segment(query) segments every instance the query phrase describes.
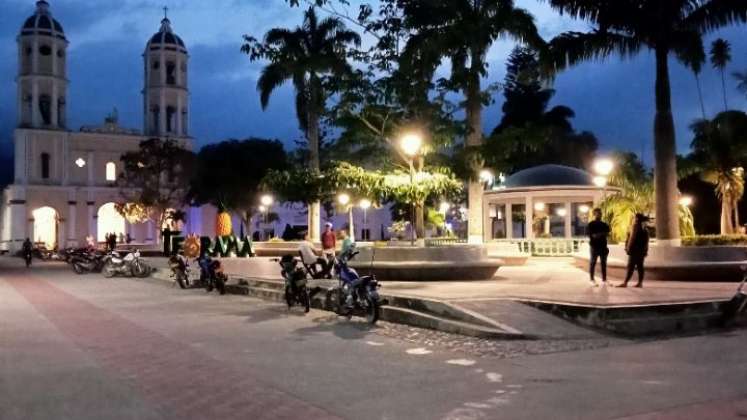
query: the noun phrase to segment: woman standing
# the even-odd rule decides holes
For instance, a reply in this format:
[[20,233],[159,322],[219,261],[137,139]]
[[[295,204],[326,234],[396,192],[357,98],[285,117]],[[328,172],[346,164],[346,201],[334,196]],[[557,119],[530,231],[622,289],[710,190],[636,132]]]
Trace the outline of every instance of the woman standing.
[[630,230],[626,242],[626,251],[628,255],[627,275],[624,282],[617,287],[627,287],[628,282],[632,277],[636,268],[638,272],[638,281],[635,287],[641,288],[644,276],[644,261],[648,253],[649,241],[649,235],[645,225],[649,219],[645,215],[638,213],[635,217],[633,225]]

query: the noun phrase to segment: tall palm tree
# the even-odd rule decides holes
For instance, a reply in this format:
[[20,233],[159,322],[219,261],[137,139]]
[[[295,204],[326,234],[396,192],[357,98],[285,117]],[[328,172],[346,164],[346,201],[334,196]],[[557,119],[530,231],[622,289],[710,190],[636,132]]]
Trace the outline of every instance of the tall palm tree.
[[700,81],[700,74],[702,70],[702,66],[706,60],[705,50],[702,48],[694,48],[694,49],[682,52],[686,54],[679,57],[680,61],[693,72],[695,78],[697,91],[703,119],[707,119],[704,103],[702,89]]
[[747,2],[730,0],[547,0],[551,6],[562,14],[567,14],[590,22],[596,27],[589,33],[568,32],[560,35],[552,41],[548,59],[552,70],[557,71],[590,59],[605,58],[613,54],[631,58],[645,48],[655,53],[656,71],[655,95],[656,113],[654,125],[656,216],[658,242],[662,245],[676,245],[680,243],[680,230],[678,224],[678,201],[675,134],[671,105],[671,94],[669,70],[669,56],[673,52],[680,56],[685,56],[694,49],[702,49],[702,35],[734,23],[743,23],[747,21]]
[[737,86],[738,90],[746,95],[747,95],[747,70],[743,72],[736,72],[732,73],[732,75],[737,81],[738,82]]
[[704,180],[715,185],[716,193],[722,204],[721,221],[721,234],[733,234],[739,225],[738,204],[744,193],[744,173],[743,166],[747,160],[747,114],[740,111],[727,111],[719,114],[712,120],[703,120],[697,121],[690,126],[695,136],[691,144],[692,150],[691,160],[698,165]]
[[[262,43],[249,36],[244,37],[246,42],[242,47],[242,52],[248,54],[252,60],[266,59],[270,62],[262,71],[257,83],[262,108],[265,109],[273,92],[287,81],[292,81],[296,95],[296,113],[300,128],[305,132],[309,150],[309,167],[314,172],[320,172],[320,120],[325,110],[326,101],[329,93],[324,90],[325,82],[350,72],[352,68],[347,61],[347,51],[352,46],[360,46],[362,38],[355,32],[348,30],[340,19],[332,17],[319,20],[313,6],[304,13],[304,24],[294,29],[277,28],[267,31]],[[321,204],[317,200],[309,206],[309,232],[312,240],[319,240]]]
[[481,78],[486,76],[488,67],[486,56],[491,46],[498,38],[509,37],[526,44],[537,47],[544,45],[531,14],[523,9],[515,7],[513,0],[444,0],[438,1],[402,0],[401,5],[405,18],[405,25],[414,31],[404,50],[403,61],[428,60],[434,68],[446,57],[451,61],[451,73],[450,84],[464,93],[467,130],[465,145],[470,152],[472,178],[469,182],[468,194],[469,210],[469,237],[471,242],[481,242],[483,237],[482,204],[483,187],[476,177],[482,165],[476,152],[483,142],[482,113],[485,101],[481,85]]
[[720,71],[721,75],[724,105],[724,111],[728,111],[728,105],[725,78],[725,68],[731,60],[731,47],[729,42],[723,39],[719,38],[712,42],[710,53],[710,60],[713,67]]

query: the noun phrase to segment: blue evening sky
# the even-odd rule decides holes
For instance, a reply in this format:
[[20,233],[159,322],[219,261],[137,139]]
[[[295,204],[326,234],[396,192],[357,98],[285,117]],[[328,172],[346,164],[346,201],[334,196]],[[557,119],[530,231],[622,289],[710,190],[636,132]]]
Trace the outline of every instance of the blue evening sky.
[[[288,7],[283,0],[49,0],[54,17],[60,21],[70,42],[68,76],[70,80],[68,114],[69,126],[76,129],[82,125],[100,123],[113,107],[118,107],[121,125],[142,129],[142,55],[147,40],[159,27],[163,6],[167,4],[174,31],[184,39],[190,51],[190,80],[192,115],[191,130],[199,145],[231,138],[260,137],[279,138],[289,145],[301,136],[296,123],[291,89],[287,85],[274,95],[266,112],[261,110],[255,84],[261,63],[252,63],[239,51],[244,33],[260,37],[271,27],[298,25],[303,9]],[[587,63],[562,74],[556,79],[554,104],[566,104],[576,111],[575,127],[592,131],[599,137],[603,149],[621,148],[644,154],[650,163],[654,100],[654,64],[651,54],[644,53],[634,59]],[[0,151],[9,151],[16,119],[16,77],[17,55],[15,38],[23,22],[34,10],[34,0],[0,0]],[[672,60],[673,103],[679,149],[686,152],[690,139],[688,124],[700,115],[693,75]],[[538,0],[517,0],[517,4],[533,12],[545,39],[568,29],[586,30],[587,24],[560,17]],[[747,27],[725,29],[707,40],[720,36],[731,41],[733,60],[728,71],[747,71]],[[702,75],[707,111],[711,115],[723,109],[720,75],[707,65]],[[501,41],[490,52],[490,82],[503,80],[506,58],[513,44]],[[729,76],[727,82],[730,108],[747,110],[747,97],[736,90],[736,82]],[[501,94],[485,112],[485,129],[488,133],[501,118]]]

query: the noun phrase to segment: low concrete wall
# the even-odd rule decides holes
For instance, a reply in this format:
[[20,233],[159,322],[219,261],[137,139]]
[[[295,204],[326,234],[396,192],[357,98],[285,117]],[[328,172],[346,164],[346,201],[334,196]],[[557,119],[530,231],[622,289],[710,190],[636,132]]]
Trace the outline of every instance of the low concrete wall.
[[[645,278],[651,280],[737,282],[742,280],[743,273],[742,266],[747,266],[747,247],[735,246],[683,247],[660,247],[652,245],[649,250],[649,255],[645,262],[646,273]],[[628,257],[622,245],[611,245],[608,261],[608,276],[618,278],[625,278]],[[575,265],[581,268],[588,268],[589,260],[589,250],[587,244],[578,254],[574,255]]]
[[485,244],[488,258],[493,258],[502,260],[505,266],[520,266],[525,265],[531,254],[520,252],[518,245],[507,242],[493,242]]
[[452,246],[432,247],[393,246],[377,248],[370,247],[360,248],[360,253],[349,265],[366,274],[371,273],[383,280],[409,281],[484,280],[492,279],[496,272],[504,262],[500,259],[488,258],[486,250],[483,246],[467,245],[450,245]]

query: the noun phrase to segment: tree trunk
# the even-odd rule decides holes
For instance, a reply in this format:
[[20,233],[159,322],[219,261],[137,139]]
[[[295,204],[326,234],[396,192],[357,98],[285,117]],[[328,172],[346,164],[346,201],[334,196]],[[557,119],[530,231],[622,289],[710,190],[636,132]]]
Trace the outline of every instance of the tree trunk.
[[[473,50],[471,60],[471,67],[468,77],[466,92],[466,115],[468,130],[465,144],[469,148],[476,148],[482,145],[483,136],[482,125],[482,111],[479,64],[482,54]],[[483,211],[482,207],[483,187],[479,179],[479,173],[481,169],[481,165],[476,159],[472,161],[472,179],[469,180],[468,189],[468,242],[478,244],[483,243]]]
[[734,227],[733,232],[736,233],[740,233],[740,222],[739,211],[738,200],[734,200],[732,205],[733,209],[733,221]]
[[724,111],[728,111],[728,107],[727,94],[725,79],[724,69],[722,68],[721,70],[722,88],[723,93],[724,105],[725,106]]
[[415,207],[415,223],[416,235],[418,239],[425,239],[425,234],[424,211],[424,203],[418,203]]
[[654,128],[655,164],[655,180],[656,218],[657,242],[664,246],[679,246],[680,242],[676,161],[676,144],[674,126],[671,108],[671,91],[669,79],[668,58],[669,49],[659,46],[656,50],[656,83],[655,87],[656,99],[656,112]]
[[[310,88],[307,115],[307,140],[309,148],[309,168],[316,173],[320,172],[320,156],[319,121],[320,119],[317,106],[319,102],[320,89],[317,78],[312,76],[309,84]],[[313,242],[319,242],[321,231],[321,205],[319,200],[309,204],[308,213],[308,219],[309,239]]]
[[700,81],[698,73],[694,73],[699,100],[700,105],[702,113],[702,117],[705,121],[707,119],[706,112],[704,104],[703,95]]
[[723,197],[721,201],[722,206],[720,224],[721,235],[728,235],[734,233],[733,227],[733,223],[732,216],[733,208],[728,198]]

